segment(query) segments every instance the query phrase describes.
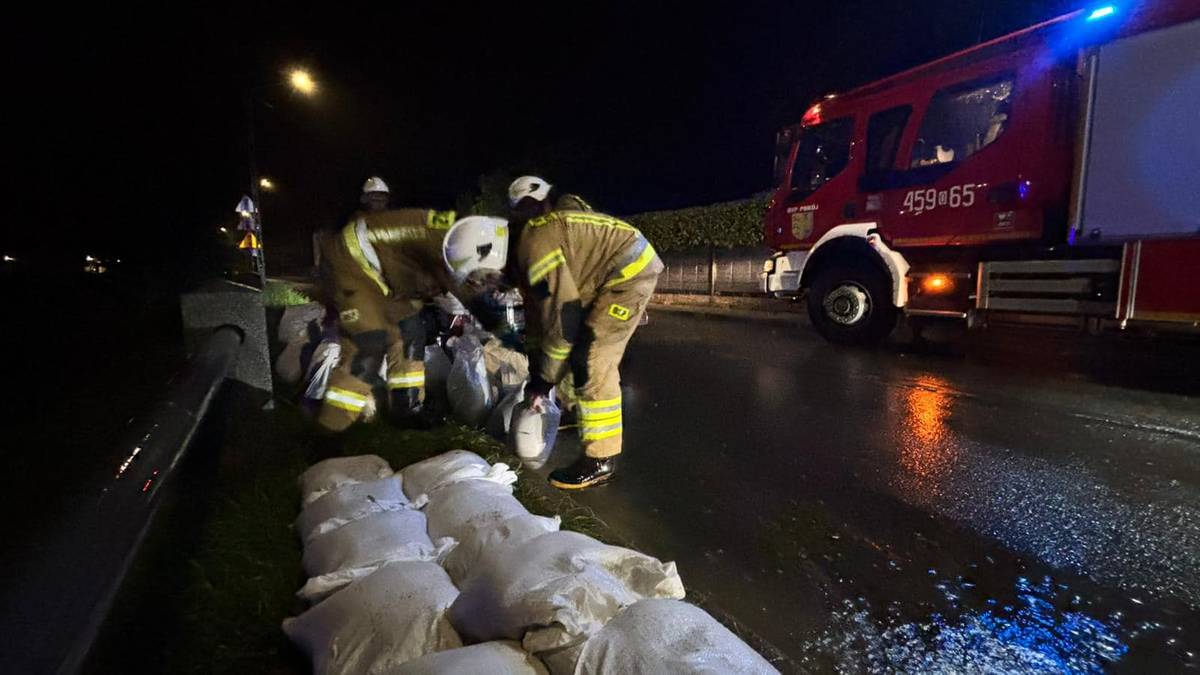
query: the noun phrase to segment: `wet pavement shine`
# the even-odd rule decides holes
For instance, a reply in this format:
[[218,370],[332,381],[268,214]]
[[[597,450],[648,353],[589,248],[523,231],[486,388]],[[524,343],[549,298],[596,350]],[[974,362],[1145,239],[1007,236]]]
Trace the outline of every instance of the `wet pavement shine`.
[[[626,452],[621,474],[614,483],[575,496],[640,549],[678,563],[684,582],[786,655],[781,670],[819,672],[1199,672],[1200,661],[1200,398],[1097,384],[1070,372],[1030,373],[994,362],[906,353],[898,349],[854,350],[826,344],[801,320],[732,319],[658,310],[635,337],[622,369]],[[577,442],[563,438],[551,465],[562,465],[578,452]]]

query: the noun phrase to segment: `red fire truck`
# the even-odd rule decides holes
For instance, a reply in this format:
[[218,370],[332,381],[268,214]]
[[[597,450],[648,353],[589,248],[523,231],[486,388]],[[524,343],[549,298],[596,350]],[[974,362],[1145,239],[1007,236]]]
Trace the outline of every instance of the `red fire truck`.
[[1001,320],[1077,326],[1091,329],[1139,327],[1200,332],[1200,1],[1162,0],[1138,6],[1109,5],[1078,11],[842,94],[826,96],[777,137],[776,186],[764,222],[765,240],[775,253],[763,266],[763,290],[780,297],[807,295],[807,310],[818,332],[833,342],[857,344],[879,341],[891,332],[902,314],[919,323],[950,320],[976,326]]

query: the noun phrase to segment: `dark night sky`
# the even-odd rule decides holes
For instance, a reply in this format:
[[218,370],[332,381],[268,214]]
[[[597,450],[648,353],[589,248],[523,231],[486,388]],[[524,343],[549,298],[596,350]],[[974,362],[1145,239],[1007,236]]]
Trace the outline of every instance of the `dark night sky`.
[[[0,247],[26,252],[40,241],[68,251],[99,247],[132,255],[162,238],[185,240],[190,233],[211,232],[236,202],[247,182],[243,88],[255,86],[259,166],[281,186],[263,207],[269,237],[301,241],[311,229],[335,223],[353,206],[360,184],[369,172],[384,175],[401,204],[448,208],[486,172],[510,167],[546,170],[550,179],[587,196],[603,210],[621,214],[743,197],[768,187],[774,129],[796,120],[813,98],[829,91],[848,88],[1077,7],[1065,0],[772,2],[732,3],[559,3],[548,9],[535,3],[493,3],[487,8],[455,3],[380,3],[359,7],[329,3],[308,10],[295,4],[171,8],[167,2],[137,10],[96,6],[26,20],[7,24],[9,167],[20,173],[0,237]],[[281,72],[292,63],[309,65],[323,87],[315,100],[298,98],[284,87]]]

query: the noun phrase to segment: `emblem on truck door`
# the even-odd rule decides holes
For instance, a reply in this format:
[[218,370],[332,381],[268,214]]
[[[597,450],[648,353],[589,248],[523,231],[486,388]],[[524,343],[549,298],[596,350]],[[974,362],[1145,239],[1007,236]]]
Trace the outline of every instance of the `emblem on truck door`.
[[813,216],[816,209],[814,205],[807,205],[794,210],[789,208],[792,234],[797,240],[802,240],[808,237],[813,231]]
[[805,239],[812,233],[813,227],[813,211],[794,212],[791,216],[792,233],[793,237],[799,240]]

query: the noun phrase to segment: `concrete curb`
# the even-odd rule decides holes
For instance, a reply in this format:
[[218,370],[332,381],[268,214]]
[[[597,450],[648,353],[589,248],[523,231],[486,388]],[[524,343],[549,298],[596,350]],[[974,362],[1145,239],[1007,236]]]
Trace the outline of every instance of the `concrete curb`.
[[776,311],[706,305],[676,304],[665,304],[653,301],[649,305],[651,310],[688,314],[710,316],[718,316],[732,318],[744,318],[777,321],[789,323],[802,322],[806,320],[805,315],[797,311],[780,310]]

